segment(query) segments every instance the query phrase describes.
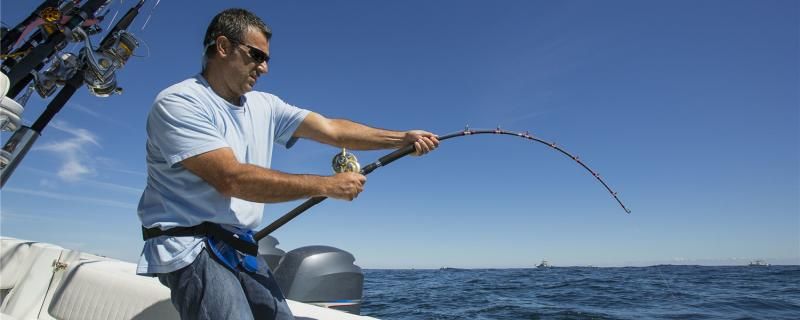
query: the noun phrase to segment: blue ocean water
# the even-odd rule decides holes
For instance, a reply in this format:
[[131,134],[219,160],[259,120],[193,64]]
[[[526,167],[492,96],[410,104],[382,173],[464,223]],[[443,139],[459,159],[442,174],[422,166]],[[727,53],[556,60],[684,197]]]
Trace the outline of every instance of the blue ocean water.
[[665,265],[648,267],[597,268],[587,267],[558,267],[542,269],[456,269],[434,270],[365,270],[364,301],[361,314],[384,319],[794,319],[800,319],[800,266],[737,267],[678,266]]

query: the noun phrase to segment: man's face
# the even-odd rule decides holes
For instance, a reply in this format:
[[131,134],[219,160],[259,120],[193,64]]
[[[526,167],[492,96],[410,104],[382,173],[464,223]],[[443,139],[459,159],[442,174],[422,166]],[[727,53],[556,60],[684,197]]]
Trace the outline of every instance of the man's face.
[[[269,55],[269,43],[263,33],[251,28],[246,33],[241,43],[234,41],[229,41],[229,53],[225,59],[227,68],[224,72],[223,76],[229,90],[236,95],[240,96],[252,90],[257,80],[260,76],[268,71],[268,67],[267,62],[258,63],[258,55],[263,54]],[[253,51],[254,49],[262,52]]]

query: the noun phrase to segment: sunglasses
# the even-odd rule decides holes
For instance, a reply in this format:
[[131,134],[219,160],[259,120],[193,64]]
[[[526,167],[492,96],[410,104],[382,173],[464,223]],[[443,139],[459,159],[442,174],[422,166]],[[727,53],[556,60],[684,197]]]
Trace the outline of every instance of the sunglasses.
[[248,55],[253,59],[255,63],[260,65],[262,63],[268,63],[270,59],[269,55],[263,51],[257,48],[250,45],[235,41],[231,41],[239,45],[241,45],[245,46],[249,49],[248,51]]
[[[240,45],[246,46],[248,49],[248,55],[253,59],[256,64],[268,63],[270,59],[270,55],[261,50],[257,48],[247,44],[234,40],[229,40],[233,43]],[[212,41],[204,47],[204,52],[208,50],[212,46],[216,44],[216,41]]]

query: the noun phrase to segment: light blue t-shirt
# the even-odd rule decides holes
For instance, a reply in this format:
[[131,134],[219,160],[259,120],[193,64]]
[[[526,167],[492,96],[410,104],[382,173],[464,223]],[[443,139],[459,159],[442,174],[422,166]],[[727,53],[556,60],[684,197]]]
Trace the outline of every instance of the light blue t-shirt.
[[[244,95],[241,107],[231,104],[216,94],[201,74],[166,88],[157,95],[147,121],[147,185],[139,202],[138,213],[143,226],[148,228],[159,227],[163,229],[179,226],[188,227],[208,221],[213,223],[247,229],[255,229],[262,221],[264,204],[224,196],[213,187],[183,167],[180,162],[190,157],[221,148],[230,148],[241,163],[246,163],[266,168],[270,167],[274,142],[290,148],[297,140],[291,136],[310,111],[291,106],[274,95],[261,92],[250,92]],[[203,237],[169,237],[164,236],[146,240],[137,270],[139,274],[167,273],[189,265],[200,253],[204,246]]]

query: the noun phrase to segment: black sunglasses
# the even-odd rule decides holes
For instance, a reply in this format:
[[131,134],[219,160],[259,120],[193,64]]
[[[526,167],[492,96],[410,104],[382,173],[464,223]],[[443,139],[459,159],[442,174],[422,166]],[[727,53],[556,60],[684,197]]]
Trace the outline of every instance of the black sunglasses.
[[230,41],[240,45],[242,45],[246,46],[249,50],[248,51],[248,55],[253,59],[256,64],[267,63],[269,62],[270,58],[268,54],[261,50],[257,48],[247,44],[236,41]]

